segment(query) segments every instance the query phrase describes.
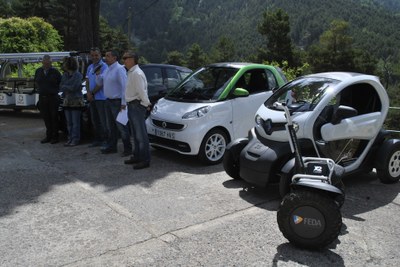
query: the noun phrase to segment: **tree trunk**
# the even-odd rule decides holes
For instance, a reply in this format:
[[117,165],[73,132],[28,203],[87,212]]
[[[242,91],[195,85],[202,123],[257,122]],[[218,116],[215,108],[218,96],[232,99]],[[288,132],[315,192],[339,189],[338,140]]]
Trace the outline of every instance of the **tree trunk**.
[[76,49],[81,51],[85,51],[95,46],[99,46],[99,20],[100,4],[100,0],[75,0],[76,4],[77,12],[77,45]]

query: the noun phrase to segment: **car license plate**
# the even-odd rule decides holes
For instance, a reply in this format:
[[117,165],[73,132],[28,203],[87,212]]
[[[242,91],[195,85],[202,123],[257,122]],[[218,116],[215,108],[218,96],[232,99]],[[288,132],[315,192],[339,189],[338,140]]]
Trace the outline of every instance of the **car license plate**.
[[160,137],[174,140],[175,138],[175,133],[173,132],[162,130],[154,129],[155,133],[156,136]]

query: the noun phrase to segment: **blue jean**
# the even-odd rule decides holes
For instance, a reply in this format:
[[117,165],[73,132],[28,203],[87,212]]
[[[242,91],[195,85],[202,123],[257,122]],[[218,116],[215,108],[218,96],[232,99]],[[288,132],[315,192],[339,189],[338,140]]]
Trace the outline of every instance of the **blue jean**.
[[116,121],[117,116],[121,109],[121,99],[106,99],[106,111],[107,133],[108,136],[105,149],[117,149],[118,133],[119,131],[124,147],[124,151],[132,151],[132,145],[130,139],[130,135],[128,126],[120,123]]
[[142,105],[141,105],[139,101],[133,101],[128,104],[128,116],[132,134],[133,135],[134,145],[133,157],[138,160],[149,163],[151,158],[150,153],[150,146],[146,127],[145,123],[146,113],[146,108]]
[[107,137],[107,133],[106,128],[107,130],[106,114],[105,109],[106,111],[106,101],[104,100],[95,100],[90,103],[90,107],[91,119],[93,125],[94,131],[94,142],[97,143],[102,143],[106,141]]
[[79,143],[80,139],[81,119],[81,112],[83,112],[79,109],[70,109],[66,108],[64,111],[67,123],[68,137],[68,141],[75,143]]

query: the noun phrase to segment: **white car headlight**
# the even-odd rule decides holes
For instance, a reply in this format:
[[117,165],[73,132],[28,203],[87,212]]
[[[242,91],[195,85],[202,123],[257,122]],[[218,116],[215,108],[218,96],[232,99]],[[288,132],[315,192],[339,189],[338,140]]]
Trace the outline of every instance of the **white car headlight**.
[[155,115],[157,113],[158,107],[156,103],[152,109],[151,114]]
[[204,116],[208,113],[211,108],[210,106],[204,106],[206,107],[202,107],[187,113],[182,116],[182,119],[188,119],[199,118]]

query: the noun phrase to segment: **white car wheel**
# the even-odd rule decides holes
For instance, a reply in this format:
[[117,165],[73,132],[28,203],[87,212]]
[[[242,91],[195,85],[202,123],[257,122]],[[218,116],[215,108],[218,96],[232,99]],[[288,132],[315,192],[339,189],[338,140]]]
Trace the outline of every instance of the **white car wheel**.
[[207,164],[216,164],[222,161],[223,157],[227,144],[227,138],[225,133],[220,130],[211,130],[205,137],[200,148],[199,155],[200,160]]

